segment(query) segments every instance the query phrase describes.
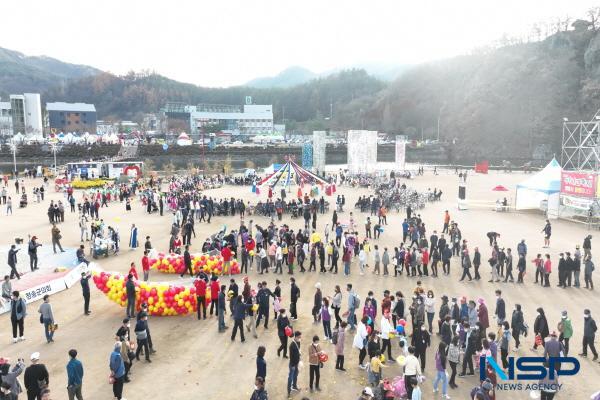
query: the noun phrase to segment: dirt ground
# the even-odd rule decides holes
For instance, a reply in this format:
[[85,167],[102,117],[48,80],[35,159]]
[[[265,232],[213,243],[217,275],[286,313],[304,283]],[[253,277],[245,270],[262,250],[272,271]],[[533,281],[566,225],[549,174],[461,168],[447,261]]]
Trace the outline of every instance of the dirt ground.
[[[268,329],[258,328],[258,340],[247,334],[247,343],[231,342],[228,334],[217,334],[217,318],[198,321],[194,316],[180,317],[151,317],[149,322],[156,351],[152,364],[136,363],[132,369],[132,382],[125,386],[124,395],[128,400],[169,398],[180,399],[198,395],[205,399],[248,399],[254,383],[256,350],[259,345],[267,346],[267,389],[272,399],[285,399],[288,362],[275,356],[278,340],[274,323]],[[30,309],[25,325],[26,341],[12,345],[9,315],[0,315],[0,356],[29,359],[30,352],[38,351],[49,370],[53,399],[66,399],[66,366],[69,348],[76,348],[85,369],[83,391],[85,399],[112,399],[111,387],[108,383],[108,362],[116,331],[125,312],[92,286],[91,316],[84,316],[81,288],[77,285],[52,297],[55,317],[60,326],[53,344],[44,343],[43,327],[39,323],[36,303]],[[423,278],[424,287],[433,289],[438,299],[444,294],[450,297],[465,295],[470,299],[485,298],[491,315],[494,309],[494,290],[501,287],[510,314],[515,303],[522,303],[526,321],[532,326],[537,306],[544,306],[551,330],[556,328],[561,310],[567,310],[573,321],[574,336],[571,342],[571,355],[580,353],[583,324],[583,308],[591,308],[593,316],[600,317],[598,291],[556,288],[558,252],[573,249],[588,233],[586,226],[558,221],[553,223],[551,253],[555,271],[551,276],[552,288],[543,288],[533,284],[533,274],[527,273],[525,285],[488,283],[489,268],[483,264],[481,282],[460,283],[458,261],[453,259],[451,277]],[[544,224],[543,215],[536,213],[496,213],[486,206],[458,212],[456,205],[458,177],[448,171],[436,176],[429,173],[406,183],[410,186],[423,190],[436,187],[444,190],[443,201],[429,204],[420,212],[430,232],[434,229],[441,230],[444,210],[448,209],[472,247],[479,245],[484,261],[490,254],[485,233],[492,230],[502,233],[500,244],[515,248],[520,239],[527,239],[530,255],[545,252],[541,230]],[[354,262],[351,276],[311,273],[295,274],[302,293],[298,309],[300,317],[294,328],[304,333],[302,360],[308,366],[307,343],[312,334],[323,336],[322,325],[313,325],[310,313],[315,283],[321,282],[324,295],[331,295],[335,284],[353,283],[363,300],[371,289],[380,300],[383,290],[411,292],[418,279],[402,277],[359,276]],[[125,214],[125,205],[118,202],[100,210],[100,216],[120,229],[123,249],[120,255],[101,260],[99,264],[104,270],[125,272],[132,261],[139,265],[143,250],[130,251],[127,247],[130,223],[139,226],[139,237],[152,236],[154,248],[167,250],[170,216],[147,215],[139,202],[135,202],[131,213]],[[346,373],[334,371],[334,345],[321,343],[331,357],[321,373],[321,393],[308,393],[308,367],[300,372],[299,385],[303,390],[294,398],[325,399],[355,399],[366,384],[366,372],[357,367],[358,351],[352,348],[352,333],[346,336]],[[0,218],[0,233],[6,238],[36,234],[44,244],[50,244],[50,228],[46,216],[48,199],[60,199],[62,194],[51,192],[44,204],[32,204],[25,210],[15,209],[14,215],[6,217],[3,209]],[[493,201],[504,195],[490,191],[495,185],[505,185],[509,190],[507,197],[514,198],[515,185],[526,177],[521,174],[492,173],[488,175],[469,175],[467,193],[470,200]],[[587,399],[600,386],[595,380],[600,370],[600,365],[582,357],[579,375],[560,379],[564,386],[557,398]],[[211,224],[195,224],[197,238],[192,241],[192,250],[197,251],[205,237],[216,232],[221,224],[238,227],[239,217],[215,217]],[[378,245],[392,248],[400,243],[403,213],[390,212],[388,223]],[[66,222],[62,224],[63,245],[74,247],[80,243],[76,215],[67,211]],[[432,346],[428,353],[423,399],[433,399],[434,355],[439,338],[434,334]],[[256,197],[248,187],[228,186],[205,193],[214,197],[243,197],[256,203]],[[457,378],[458,389],[448,391],[453,399],[466,399],[471,388],[478,384],[476,377]],[[345,194],[349,206],[339,219],[344,221],[359,195],[368,194],[369,190],[340,187],[338,193]],[[528,399],[529,392],[497,393],[497,399]],[[152,271],[150,280],[181,282],[176,277]],[[533,337],[524,339],[519,355],[532,355]],[[397,364],[389,364],[383,376],[392,377],[401,373]],[[288,276],[282,275],[284,303],[289,303]],[[319,231],[331,220],[331,213],[318,218]],[[284,217],[284,221],[296,230],[302,222]],[[366,216],[354,211],[356,221],[361,229]],[[255,270],[250,272],[250,281],[254,286],[259,278]],[[265,277],[272,289],[276,276],[270,273]],[[266,225],[267,219],[254,216],[255,223]],[[344,291],[343,312],[348,303]],[[528,259],[528,272],[532,270]]]

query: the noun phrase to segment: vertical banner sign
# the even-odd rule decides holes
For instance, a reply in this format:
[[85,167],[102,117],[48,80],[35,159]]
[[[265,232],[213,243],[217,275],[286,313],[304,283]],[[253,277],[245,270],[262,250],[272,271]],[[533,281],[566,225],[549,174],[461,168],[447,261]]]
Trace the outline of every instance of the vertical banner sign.
[[312,168],[313,164],[313,147],[311,143],[304,143],[302,149],[302,166],[303,168],[308,169]]
[[326,131],[313,131],[312,150],[313,160],[312,164],[313,172],[318,171],[322,175],[325,168],[326,162]]
[[577,172],[571,172],[563,171],[561,174],[561,193],[563,194],[584,197],[595,197],[596,176],[593,174]]
[[361,174],[375,172],[377,165],[377,140],[378,132],[376,131],[358,130],[348,130],[347,151],[347,163],[350,174]]
[[406,143],[403,136],[396,136],[395,147],[395,165],[397,171],[405,171],[406,151]]

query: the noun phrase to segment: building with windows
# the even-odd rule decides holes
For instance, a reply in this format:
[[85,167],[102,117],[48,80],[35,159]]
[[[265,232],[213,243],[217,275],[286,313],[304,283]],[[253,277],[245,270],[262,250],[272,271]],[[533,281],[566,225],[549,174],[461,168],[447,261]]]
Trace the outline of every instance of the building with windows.
[[10,95],[9,100],[9,104],[4,104],[2,107],[4,113],[9,112],[12,126],[12,135],[19,133],[26,135],[32,135],[41,136],[43,133],[43,125],[41,103],[40,94],[34,93],[25,93],[21,95]]
[[46,104],[47,119],[47,125],[52,133],[66,132],[79,133],[81,134],[86,132],[96,134],[96,110],[94,104],[78,103],[55,102]]
[[272,135],[274,130],[272,105],[254,105],[232,106],[210,105],[198,105],[189,108],[190,116],[190,124],[192,134],[199,134],[216,126],[222,131],[230,133],[234,137],[246,138],[258,135]]
[[10,102],[2,102],[0,98],[0,136],[3,137],[12,136],[13,131],[12,130],[12,120],[10,110],[11,112]]
[[[272,135],[274,130],[272,105],[256,105],[250,104],[240,105],[210,104],[186,105],[182,103],[169,102],[163,110],[164,114],[168,120],[167,127],[176,132],[181,131],[185,128],[190,131],[193,138],[197,138],[203,133],[213,133],[217,130],[230,135],[237,139],[246,139],[258,135]],[[184,120],[186,126],[180,126]]]

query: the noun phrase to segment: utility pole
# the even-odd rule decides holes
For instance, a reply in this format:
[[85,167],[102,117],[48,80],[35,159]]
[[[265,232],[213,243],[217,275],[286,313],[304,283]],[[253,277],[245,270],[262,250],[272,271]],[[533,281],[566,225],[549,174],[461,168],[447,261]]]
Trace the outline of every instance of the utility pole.
[[13,153],[14,172],[15,179],[17,175],[17,174],[16,153],[17,149],[16,143],[12,143],[10,146]]

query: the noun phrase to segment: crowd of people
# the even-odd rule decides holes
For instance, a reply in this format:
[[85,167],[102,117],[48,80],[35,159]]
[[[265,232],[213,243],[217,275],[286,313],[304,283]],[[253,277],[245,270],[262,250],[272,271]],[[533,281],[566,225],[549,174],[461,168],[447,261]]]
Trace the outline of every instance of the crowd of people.
[[[581,357],[598,357],[594,344],[596,324],[589,308],[584,310],[583,332],[575,332],[568,312],[563,310],[559,321],[549,321],[542,306],[533,313],[505,296],[499,283],[514,283],[524,285],[528,263],[534,265],[535,283],[548,288],[553,268],[550,254],[529,255],[525,238],[512,249],[498,232],[488,232],[489,249],[473,248],[447,210],[439,222],[442,229],[429,232],[423,219],[408,205],[401,226],[394,235],[394,248],[380,245],[380,237],[388,227],[388,200],[380,193],[360,198],[356,210],[343,212],[344,197],[338,195],[337,207],[322,231],[317,229],[317,217],[326,213],[324,199],[300,193],[289,204],[295,204],[304,220],[293,230],[294,221],[283,221],[285,190],[279,200],[267,199],[269,220],[264,225],[245,212],[250,206],[241,199],[214,199],[204,193],[205,180],[187,175],[166,180],[115,185],[84,193],[78,206],[81,243],[90,240],[94,256],[105,238],[119,251],[120,232],[100,219],[97,211],[115,202],[125,203],[125,211],[130,211],[134,195],[148,212],[163,215],[165,206],[171,215],[168,252],[188,253],[192,238],[196,237],[195,223],[210,223],[212,215],[239,216],[239,228],[221,230],[204,241],[202,252],[218,251],[226,264],[234,257],[240,259],[242,278],[239,286],[234,276],[198,273],[193,280],[198,302],[197,320],[215,319],[217,333],[231,332],[230,341],[246,342],[246,336],[276,335],[279,342],[277,356],[287,360],[288,378],[283,384],[289,397],[299,390],[298,377],[304,360],[308,364],[309,392],[321,391],[326,384],[321,381],[321,369],[328,366],[329,353],[335,356],[335,370],[343,374],[347,368],[346,357],[353,351],[369,385],[362,390],[360,400],[400,397],[422,400],[422,385],[429,364],[435,396],[447,399],[459,385],[471,385],[471,399],[494,399],[498,379],[493,368],[486,368],[486,378],[475,383],[457,378],[475,375],[482,357],[492,357],[505,370],[509,367],[508,354],[520,351],[525,337],[532,345],[531,350],[545,358],[571,354],[570,339],[580,336],[582,343]],[[148,304],[135,311],[137,270],[132,262],[126,285],[128,304],[125,318],[120,322],[109,358],[110,378],[115,399],[123,399],[124,384],[131,381],[130,371],[136,362],[150,362],[155,351],[150,333]],[[1,395],[15,400],[22,390],[18,377],[22,372],[28,398],[49,399],[49,376],[37,353],[32,353],[28,367],[21,358],[15,362],[0,357]],[[324,294],[320,282],[305,288],[313,299],[310,311],[299,307],[301,289],[296,281],[297,273],[337,274],[342,266],[345,280],[353,280],[367,273],[410,280],[416,287],[409,293],[394,289],[395,279],[386,281],[390,288],[376,295],[362,280],[336,286],[333,292]],[[585,289],[593,290],[592,235],[585,236],[581,247],[559,254],[557,285],[562,288],[581,288],[580,274],[583,269]],[[18,291],[11,289],[11,279],[20,277],[16,268],[17,249],[14,245],[8,261],[11,271],[2,284],[2,299],[9,304],[14,343],[25,341],[24,324],[28,306]],[[467,294],[437,291],[436,281],[424,278],[451,279],[453,264],[461,267],[460,281],[485,279],[494,284],[495,304],[490,304],[464,287]],[[69,350],[67,367],[69,399],[82,399],[83,367],[74,348]],[[266,346],[257,347],[255,388],[251,400],[268,400]],[[57,327],[50,297],[45,296],[38,312],[47,342],[53,343]],[[63,251],[59,224],[65,220],[61,201],[47,209],[54,251]],[[543,379],[542,399],[552,399],[559,389],[557,377]],[[84,315],[90,315],[89,273],[81,276]],[[31,236],[27,245],[32,273],[37,267],[38,237]],[[146,236],[142,261],[143,281],[149,280],[150,236]],[[310,335],[295,328],[296,322],[305,316],[316,324]],[[548,220],[542,230],[545,247],[549,247],[553,228]],[[137,226],[131,225],[129,248],[139,247]],[[76,194],[65,192],[75,214]],[[79,261],[88,264],[83,247],[76,253]],[[338,182],[349,185],[357,183],[340,175]],[[241,185],[247,182],[224,179],[217,182]],[[275,283],[271,288],[266,274],[276,274]],[[289,287],[284,286],[284,274],[288,275]],[[269,321],[277,326],[275,330],[268,330]],[[360,225],[354,212],[365,220]],[[485,258],[490,267],[484,272]],[[185,271],[193,274],[188,264]]]

